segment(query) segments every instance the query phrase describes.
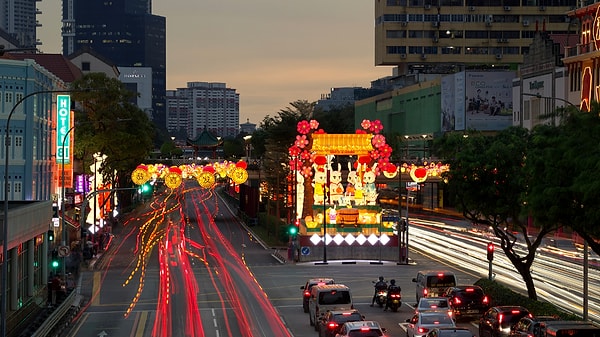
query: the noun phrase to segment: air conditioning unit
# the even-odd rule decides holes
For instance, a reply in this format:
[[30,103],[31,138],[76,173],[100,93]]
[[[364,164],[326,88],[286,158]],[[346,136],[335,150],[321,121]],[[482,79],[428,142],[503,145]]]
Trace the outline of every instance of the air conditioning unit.
[[406,59],[407,55],[405,54],[400,54],[400,58],[402,59]]
[[530,22],[529,24],[529,20],[523,20],[522,22],[523,26],[527,27],[528,25],[529,27]]
[[474,6],[470,6],[469,9],[469,11],[475,11],[476,7]]
[[439,27],[440,23],[438,21],[434,21],[433,23],[432,21],[432,26],[435,27]]
[[423,8],[427,9],[431,9],[431,5],[429,4],[423,6],[425,7]]
[[427,56],[426,54],[421,54],[421,59],[424,60],[428,57]]
[[407,22],[406,21],[402,21],[404,22],[401,22],[401,26],[407,26]]
[[511,11],[511,7],[509,6],[504,6],[504,10],[507,11]]
[[496,54],[496,59],[498,60],[502,59],[503,55],[501,54]]
[[539,9],[541,11],[545,11],[546,10],[546,6],[540,6]]

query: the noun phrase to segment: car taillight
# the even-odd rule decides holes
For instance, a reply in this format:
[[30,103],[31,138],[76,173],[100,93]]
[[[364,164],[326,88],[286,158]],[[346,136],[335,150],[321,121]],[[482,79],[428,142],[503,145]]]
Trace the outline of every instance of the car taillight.
[[305,291],[304,293],[304,297],[309,297],[310,296],[310,292],[309,291]]
[[498,316],[498,320],[499,326],[501,326],[503,319],[504,314],[503,316],[503,314],[499,314]]
[[453,301],[455,305],[459,305],[461,304],[461,300],[459,298],[455,297],[453,300]]
[[391,293],[390,298],[401,298],[401,295],[399,294],[392,294]]
[[361,328],[360,330],[364,332],[366,332],[370,331],[370,327],[361,327]]
[[423,291],[423,295],[426,297],[428,293],[428,292],[427,288],[424,288]]
[[335,330],[339,325],[335,322],[329,322],[328,327],[328,329],[333,330]]
[[423,327],[419,327],[418,330],[419,333],[426,333],[430,330],[428,329]]
[[487,295],[485,296],[484,297],[482,301],[483,304],[488,305],[489,303],[489,299]]

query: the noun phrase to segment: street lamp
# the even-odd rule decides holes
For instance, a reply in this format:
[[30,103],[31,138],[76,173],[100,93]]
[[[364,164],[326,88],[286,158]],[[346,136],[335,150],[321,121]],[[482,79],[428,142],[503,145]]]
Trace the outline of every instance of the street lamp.
[[49,93],[67,93],[75,91],[73,90],[42,90],[27,94],[14,104],[7,118],[5,129],[5,152],[4,175],[4,208],[3,231],[2,269],[2,273],[0,287],[1,296],[0,297],[0,313],[2,323],[0,329],[0,336],[5,337],[7,328],[6,323],[7,299],[6,300],[7,282],[7,276],[8,268],[7,264],[8,246],[8,211],[9,207],[8,194],[8,186],[9,148],[10,144],[9,131],[10,121],[13,114],[17,107],[28,98],[35,95]]

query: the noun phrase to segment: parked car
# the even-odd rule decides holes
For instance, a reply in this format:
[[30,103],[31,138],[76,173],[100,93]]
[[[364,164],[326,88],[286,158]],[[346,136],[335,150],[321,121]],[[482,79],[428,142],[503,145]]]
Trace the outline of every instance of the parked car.
[[490,300],[481,287],[473,285],[457,285],[446,289],[443,295],[445,297],[449,300],[455,320],[479,318],[490,306]]
[[386,333],[386,329],[381,327],[379,323],[375,321],[359,321],[355,322],[348,322],[343,325],[336,337],[381,337]]
[[454,327],[455,328],[449,327],[444,328],[435,328],[427,333],[426,337],[476,337],[470,330],[466,328]]
[[455,323],[451,316],[444,312],[418,312],[411,318],[407,319],[408,323],[406,327],[406,331],[407,337],[421,337],[426,335],[430,331],[435,328],[452,327],[456,327]]
[[526,317],[532,318],[533,316],[526,308],[519,306],[495,306],[488,309],[482,316],[479,321],[479,337],[508,337],[512,326],[518,322],[521,318]]
[[543,316],[531,317],[527,316],[520,319],[516,324],[512,326],[509,335],[511,337],[540,337],[541,332],[540,327],[541,323],[544,322],[557,320],[557,318],[553,316]]
[[451,317],[453,314],[453,312],[449,302],[449,299],[445,297],[422,297],[415,308],[415,312],[443,312],[448,313]]
[[306,314],[307,313],[309,312],[308,302],[309,304],[310,292],[311,288],[315,285],[322,284],[320,285],[327,284],[334,284],[335,282],[333,278],[312,278],[308,280],[307,281],[305,285],[300,287],[300,289],[304,291],[302,291],[303,303],[303,310]]
[[319,322],[319,337],[334,337],[340,330],[344,323],[348,322],[363,321],[364,317],[357,309],[351,309],[353,310],[328,311]]

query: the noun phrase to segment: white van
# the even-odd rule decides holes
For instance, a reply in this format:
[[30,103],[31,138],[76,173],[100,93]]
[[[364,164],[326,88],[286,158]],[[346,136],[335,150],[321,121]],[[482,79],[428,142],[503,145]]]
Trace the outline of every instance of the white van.
[[326,285],[316,285],[311,288],[311,294],[309,300],[309,309],[310,325],[315,327],[315,331],[319,328],[317,323],[321,317],[328,311],[337,310],[346,310],[353,309],[353,303],[350,288],[341,284],[328,284]]
[[457,283],[456,278],[453,272],[445,270],[426,270],[418,272],[416,277],[411,280],[416,283],[416,298],[417,304],[422,297],[442,297],[445,290],[449,287],[454,287]]

